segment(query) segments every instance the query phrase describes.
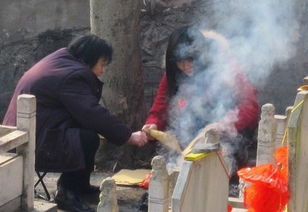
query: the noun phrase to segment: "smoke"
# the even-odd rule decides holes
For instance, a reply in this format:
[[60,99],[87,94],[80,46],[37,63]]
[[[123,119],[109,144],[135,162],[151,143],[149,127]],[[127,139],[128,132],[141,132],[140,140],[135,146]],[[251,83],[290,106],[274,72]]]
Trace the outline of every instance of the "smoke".
[[[194,138],[200,129],[211,123],[219,121],[227,117],[227,123],[233,123],[238,119],[237,98],[236,93],[233,88],[237,86],[240,87],[237,83],[235,70],[238,69],[246,74],[252,84],[258,87],[264,85],[275,65],[285,62],[295,54],[295,43],[298,38],[298,25],[294,14],[295,0],[231,0],[229,1],[217,1],[212,3],[213,17],[197,18],[205,21],[199,23],[199,28],[205,37],[216,40],[215,42],[205,46],[200,56],[199,60],[194,62],[194,70],[198,70],[195,75],[181,85],[177,94],[173,99],[169,120],[170,129],[175,133],[184,148]],[[239,148],[235,142],[228,146],[228,152],[237,152]],[[229,124],[226,127],[228,132],[236,132],[235,125]],[[185,99],[185,107],[180,109],[177,103]],[[209,25],[214,26],[214,31],[209,31]],[[193,45],[199,47],[204,44],[197,44]],[[245,92],[245,87],[241,87],[242,91]],[[180,51],[186,51],[184,46]]]
[[[295,43],[299,37],[298,33],[299,27],[296,19],[295,8],[296,1],[292,0],[241,0],[233,0],[229,1],[222,1],[225,3],[214,3],[213,8],[215,12],[215,22],[217,22],[216,30],[224,35],[228,37],[230,49],[243,68],[248,74],[251,81],[256,85],[262,86],[273,69],[273,66],[279,63],[284,62],[294,55],[295,51]],[[206,27],[207,23],[200,23],[201,28]]]

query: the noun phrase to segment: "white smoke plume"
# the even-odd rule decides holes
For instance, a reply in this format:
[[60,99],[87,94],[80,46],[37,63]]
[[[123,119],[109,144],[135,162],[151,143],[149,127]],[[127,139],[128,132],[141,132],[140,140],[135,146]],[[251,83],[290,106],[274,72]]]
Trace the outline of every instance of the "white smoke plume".
[[[204,20],[199,23],[199,28],[207,37],[216,36],[215,40],[219,40],[220,50],[216,48],[204,49],[201,56],[200,65],[209,59],[213,62],[208,67],[201,70],[188,82],[183,84],[179,89],[178,94],[174,99],[174,105],[169,118],[171,127],[185,147],[194,136],[196,132],[202,128],[207,124],[218,121],[231,109],[233,116],[228,117],[237,120],[237,112],[233,98],[234,93],[227,87],[221,87],[221,84],[234,86],[234,74],[230,65],[229,54],[231,54],[240,66],[242,71],[246,73],[252,84],[259,87],[265,84],[267,78],[272,71],[275,65],[287,61],[295,52],[295,43],[298,38],[298,25],[295,14],[294,5],[296,1],[292,0],[226,0],[213,2],[212,7],[214,12],[211,18],[205,17],[197,20]],[[187,103],[187,107],[179,113],[176,102],[184,96]],[[216,33],[209,30],[208,26],[214,26],[215,31],[225,36],[226,40],[222,37],[214,35]],[[231,133],[235,130],[234,126],[229,126]],[[197,64],[195,68],[203,67]],[[233,148],[238,149],[235,143]],[[229,51],[220,51],[221,49],[227,50]]]
[[[216,30],[227,36],[231,51],[243,67],[243,70],[249,74],[250,79],[255,85],[264,84],[267,78],[273,69],[273,66],[278,63],[287,61],[295,52],[295,43],[299,37],[298,32],[299,28],[296,17],[295,10],[296,1],[292,0],[231,0],[229,1],[219,1],[222,3],[214,3],[213,6],[215,13],[215,18],[217,22]],[[206,27],[207,23],[201,23],[201,27]]]
[[[228,1],[217,1],[212,3],[213,17],[209,18],[199,19],[204,21],[199,24],[201,30],[206,37],[215,37],[219,44],[220,49],[229,49],[229,52],[223,51],[217,51],[217,48],[206,49],[202,52],[201,63],[210,59],[213,64],[197,74],[187,83],[181,85],[178,96],[185,97],[189,105],[187,109],[180,114],[176,112],[171,112],[170,121],[175,124],[181,140],[187,141],[192,131],[196,131],[196,127],[204,127],[195,123],[197,117],[204,118],[209,123],[217,121],[235,104],[230,97],[233,95],[227,87],[220,87],[221,83],[232,86],[234,82],[234,77],[230,65],[230,60],[226,59],[230,52],[240,66],[242,71],[246,72],[251,82],[255,85],[259,85],[264,83],[276,64],[287,61],[295,52],[295,43],[298,37],[298,26],[294,12],[295,1],[289,0],[232,0]],[[214,32],[208,30],[209,20],[216,23],[214,30],[224,36],[225,38]],[[176,104],[173,110],[177,111]],[[196,68],[201,68],[197,64]],[[181,50],[186,51],[185,47]]]

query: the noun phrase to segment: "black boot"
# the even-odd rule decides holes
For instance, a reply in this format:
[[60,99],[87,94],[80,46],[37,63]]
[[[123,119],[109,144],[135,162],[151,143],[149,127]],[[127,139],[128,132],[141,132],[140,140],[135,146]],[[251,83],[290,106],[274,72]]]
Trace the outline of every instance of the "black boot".
[[56,193],[55,200],[59,209],[75,212],[95,212],[95,210],[89,207],[87,204],[80,200],[76,193],[66,189],[61,186],[58,186],[58,189]]
[[80,189],[80,193],[83,194],[93,194],[97,193],[97,195],[100,191],[99,187],[98,186],[90,185],[84,185],[86,186],[82,186]]
[[89,169],[84,171],[79,175],[78,193],[79,192],[82,194],[98,194],[100,191],[98,186],[91,185],[90,182],[90,176],[92,171],[93,170]]

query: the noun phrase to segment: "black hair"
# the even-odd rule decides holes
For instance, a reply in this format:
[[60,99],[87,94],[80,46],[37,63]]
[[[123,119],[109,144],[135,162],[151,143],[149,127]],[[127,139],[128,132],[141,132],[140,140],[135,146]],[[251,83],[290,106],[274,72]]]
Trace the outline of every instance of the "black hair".
[[91,34],[89,35],[82,36],[74,40],[68,45],[68,49],[71,54],[77,59],[82,61],[83,62],[91,68],[96,64],[99,59],[99,58],[103,57],[106,63],[109,64],[112,60],[112,55],[113,51],[112,46],[107,43],[106,41],[95,35]]
[[201,55],[201,47],[200,45],[204,42],[204,38],[200,31],[194,27],[190,26],[186,26],[176,30],[170,35],[167,48],[166,55],[166,73],[168,85],[168,94],[170,98],[175,95],[182,80],[186,80],[184,79],[189,77],[185,74],[177,67],[176,62],[180,60],[184,60],[189,59],[193,60],[197,59],[197,57]]

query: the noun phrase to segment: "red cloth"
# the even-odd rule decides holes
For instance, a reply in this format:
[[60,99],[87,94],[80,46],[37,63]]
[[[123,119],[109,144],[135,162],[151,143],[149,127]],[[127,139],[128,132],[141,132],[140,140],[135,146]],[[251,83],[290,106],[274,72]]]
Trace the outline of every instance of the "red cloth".
[[248,208],[248,212],[280,212],[284,211],[284,209],[290,197],[288,189],[288,150],[286,146],[276,149],[274,157],[276,162],[259,165],[255,167],[249,168],[244,168],[238,171],[239,177],[246,181],[251,183],[245,188],[244,197],[244,203]]
[[145,178],[140,184],[139,182],[139,186],[145,189],[148,189],[149,187],[150,180],[152,176],[152,173],[148,173]]
[[[238,113],[238,119],[233,123],[238,131],[244,130],[246,128],[254,128],[257,124],[259,113],[259,105],[257,99],[257,91],[255,87],[250,83],[247,77],[244,73],[238,73],[235,78],[235,82],[233,83],[234,91],[238,95],[239,99],[239,104],[237,105]],[[159,85],[158,91],[147,117],[146,124],[156,124],[159,130],[165,130],[167,123],[167,110],[169,105],[168,98],[168,92],[167,79],[166,74],[164,74]],[[181,106],[183,102],[179,102]],[[182,101],[186,100],[181,100]]]
[[227,212],[232,212],[233,207],[231,206],[233,205],[228,204],[227,207]]

